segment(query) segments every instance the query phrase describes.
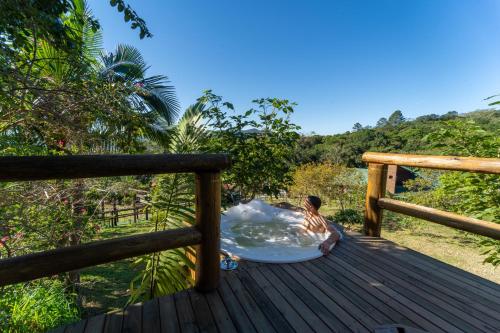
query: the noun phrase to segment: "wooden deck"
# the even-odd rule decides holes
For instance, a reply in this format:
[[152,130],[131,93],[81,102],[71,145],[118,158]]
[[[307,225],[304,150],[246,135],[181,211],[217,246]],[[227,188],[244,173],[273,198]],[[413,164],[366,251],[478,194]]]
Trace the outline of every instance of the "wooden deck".
[[62,332],[293,332],[373,332],[374,328],[384,324],[402,324],[430,332],[500,332],[500,285],[481,278],[421,254],[396,245],[381,238],[370,238],[351,233],[329,256],[303,263],[274,265],[243,262],[237,271],[224,272],[217,292],[203,294],[190,290],[128,307],[123,311],[97,316],[55,331]]

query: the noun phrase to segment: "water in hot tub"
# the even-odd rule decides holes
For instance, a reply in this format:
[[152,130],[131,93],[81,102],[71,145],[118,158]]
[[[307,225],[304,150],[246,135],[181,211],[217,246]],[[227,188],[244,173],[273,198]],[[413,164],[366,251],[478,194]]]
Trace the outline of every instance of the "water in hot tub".
[[292,223],[286,222],[280,219],[272,219],[271,221],[263,222],[244,220],[233,222],[231,229],[235,236],[234,239],[239,246],[248,247],[307,247],[313,245],[314,241],[299,223]]

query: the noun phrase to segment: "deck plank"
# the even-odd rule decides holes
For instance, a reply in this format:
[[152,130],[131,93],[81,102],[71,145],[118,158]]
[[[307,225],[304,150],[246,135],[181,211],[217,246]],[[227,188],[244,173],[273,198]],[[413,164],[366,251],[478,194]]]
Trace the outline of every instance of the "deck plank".
[[361,299],[360,308],[365,302],[367,308],[377,309],[373,313],[368,314],[377,317],[378,312],[382,312],[389,320],[384,320],[383,323],[400,323],[415,327],[422,327],[419,323],[420,318],[413,318],[412,313],[402,308],[399,303],[390,301],[389,297],[386,296],[365,283],[363,283],[349,275],[338,274],[333,271],[320,260],[316,260],[313,262],[307,262],[299,264],[305,267],[315,274],[328,284],[332,286],[339,286],[348,298],[352,295],[358,295]]
[[87,324],[85,328],[85,333],[92,333],[101,332],[103,331],[106,317],[105,313],[97,316],[91,317],[87,320]]
[[275,329],[279,332],[290,332],[294,331],[291,325],[286,319],[280,311],[275,307],[271,301],[257,283],[250,277],[246,271],[238,273],[239,278],[246,289],[255,301],[258,306],[266,316]]
[[175,304],[174,297],[173,295],[164,296],[159,298],[159,305],[160,319],[161,333],[177,333],[181,331],[179,326]]
[[466,332],[442,319],[434,313],[428,310],[424,307],[387,286],[381,281],[374,278],[359,269],[352,266],[347,262],[336,256],[332,255],[325,258],[325,263],[332,268],[340,266],[343,270],[348,271],[366,283],[390,297],[393,300],[401,304],[405,308],[410,310],[424,318],[434,326],[435,326],[434,330],[438,330],[446,332]]
[[117,311],[106,314],[106,318],[104,327],[103,332],[108,333],[118,333],[122,332],[123,322],[124,314],[123,316],[123,311]]
[[159,299],[155,298],[144,303],[142,309],[142,331],[146,333],[149,332],[161,332],[161,325],[159,305]]
[[405,304],[405,300],[400,298],[398,294],[391,293],[391,292],[388,288],[384,288],[386,292],[383,292],[380,287],[384,286],[381,282],[374,279],[363,279],[351,271],[337,265],[331,265],[327,259],[322,258],[314,263],[326,273],[344,277],[346,279],[354,283],[358,288],[358,293],[365,293],[362,297],[368,301],[369,300],[377,299],[391,308],[387,313],[393,316],[397,313],[400,313],[402,317],[394,322],[399,323],[410,319],[415,325],[433,332],[442,332],[444,331],[427,318],[417,313],[412,309],[408,308]]
[[[464,304],[442,293],[441,290],[447,287],[450,289],[450,285],[442,286],[438,290],[431,287],[425,282],[431,279],[432,272],[422,276],[414,276],[407,278],[406,274],[407,270],[402,266],[395,265],[390,262],[381,262],[377,256],[367,256],[367,253],[361,254],[354,251],[352,246],[350,251],[345,251],[345,249],[339,249],[338,255],[345,257],[347,261],[354,263],[359,267],[365,267],[364,271],[381,280],[386,280],[385,284],[398,291],[418,301],[419,304],[425,304],[427,308],[433,310],[443,318],[450,322],[456,323],[468,331],[473,331],[480,330],[486,332],[490,332],[493,330],[500,330],[500,323],[494,327],[484,322],[492,318],[486,315],[482,312],[476,310],[468,304]],[[390,269],[384,270],[380,270],[376,268],[382,265]]]
[[138,303],[134,304],[128,306],[124,311],[124,316],[123,323],[122,332],[127,333],[138,333],[142,332],[142,311],[143,303]]
[[206,294],[206,298],[210,308],[213,313],[214,319],[218,329],[221,332],[237,332],[236,328],[233,323],[229,314],[217,290]]
[[474,290],[474,295],[483,299],[485,303],[490,302],[491,306],[496,306],[500,305],[500,291],[488,287],[483,284],[486,280],[474,275],[467,273],[467,276],[462,276],[458,274],[454,274],[448,269],[440,269],[441,265],[447,265],[442,262],[440,266],[434,260],[423,260],[421,256],[416,256],[410,249],[404,248],[396,245],[392,245],[386,241],[382,242],[368,241],[360,241],[355,239],[353,244],[363,244],[364,248],[371,251],[382,252],[388,254],[388,258],[395,257],[402,261],[405,259],[413,259],[409,261],[409,269],[416,271],[427,271],[431,272],[442,281],[449,281],[461,287],[466,292],[472,289]]
[[364,236],[351,236],[348,238],[356,244],[362,244],[367,249],[374,249],[382,251],[388,255],[403,259],[411,257],[413,260],[410,261],[414,266],[422,268],[427,271],[432,271],[438,273],[446,279],[446,277],[458,283],[463,283],[467,286],[476,288],[482,295],[491,296],[493,301],[500,304],[500,285],[458,268],[410,249],[398,245],[388,240],[377,238],[372,239]]
[[[330,303],[328,308],[307,291],[294,277],[290,276],[276,265],[270,265],[261,269],[261,271],[268,279],[280,292],[283,296],[287,296],[287,300],[299,311],[304,319],[310,323],[314,321],[315,325],[313,328],[315,331],[324,332],[329,330],[334,331],[347,331],[351,330],[359,332],[367,332],[367,330],[361,325],[343,309],[334,303]],[[291,291],[296,296],[288,295]],[[310,312],[309,317],[304,315]]]
[[188,291],[196,321],[201,332],[217,332],[217,328],[213,319],[211,311],[204,295],[192,289]]
[[369,329],[377,326],[381,324],[392,322],[384,314],[367,302],[362,299],[355,293],[351,293],[347,295],[341,291],[341,286],[334,284],[329,284],[322,280],[318,275],[306,268],[297,269],[298,264],[292,265],[284,265],[279,268],[294,276],[296,280],[315,296],[323,305],[329,309],[335,309],[332,303],[336,303],[343,309],[357,320],[362,325]]
[[178,293],[174,294],[174,298],[176,307],[177,315],[181,332],[191,333],[192,332],[199,332],[199,328],[195,318],[189,297],[188,291],[183,291]]
[[[422,284],[427,286],[433,290],[438,290],[442,294],[457,300],[461,305],[465,311],[472,312],[480,318],[494,318],[500,321],[500,313],[494,310],[500,306],[493,305],[487,300],[480,296],[475,294],[477,288],[456,283],[455,279],[448,277],[443,278],[439,273],[440,269],[435,267],[427,269],[425,267],[421,267],[412,260],[414,256],[404,256],[398,257],[398,260],[394,260],[391,253],[381,255],[378,248],[375,249],[357,244],[351,244],[349,250],[359,252],[361,257],[368,257],[372,260],[379,260],[383,265],[397,269],[400,267],[404,268],[404,273],[409,279],[418,281]],[[475,277],[480,280],[480,277]]]
[[219,287],[215,291],[204,294],[189,290],[130,306],[124,310],[91,318],[65,327],[66,332],[216,332],[241,332],[245,333],[262,332],[371,332],[377,326],[387,324],[400,324],[425,330],[429,332],[500,332],[500,286],[496,284],[380,238],[371,238],[349,233],[345,240],[336,247],[329,256],[301,263],[275,265],[242,261],[236,271],[222,271]]
[[218,290],[223,301],[224,302],[233,322],[238,332],[244,332],[242,333],[252,332],[256,332],[256,331],[251,321],[244,310],[240,304],[238,300],[232,291],[226,279],[224,278],[220,281]]
[[258,332],[275,332],[275,330],[271,323],[258,306],[248,292],[242,285],[236,274],[234,274],[227,277],[228,284],[244,310]]
[[312,331],[311,323],[308,324],[294,308],[287,301],[275,288],[272,284],[268,282],[262,274],[256,269],[248,270],[248,273],[258,284],[274,305],[283,315],[296,332],[308,332]]

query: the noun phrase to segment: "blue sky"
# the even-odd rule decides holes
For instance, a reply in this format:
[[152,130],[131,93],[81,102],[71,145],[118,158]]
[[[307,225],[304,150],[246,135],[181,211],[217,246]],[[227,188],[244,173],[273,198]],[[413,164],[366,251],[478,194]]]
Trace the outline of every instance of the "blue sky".
[[89,4],[104,29],[104,48],[111,50],[120,42],[138,47],[151,67],[151,74],[167,74],[176,88],[183,109],[194,102],[204,89],[210,89],[232,102],[239,111],[249,109],[252,99],[263,97],[287,98],[298,103],[293,119],[307,133],[331,134],[350,130],[353,124],[374,125],[378,119],[400,109],[408,119],[431,113],[443,114],[451,110],[465,112],[487,107],[484,98],[500,92],[500,0],[423,0],[405,1],[395,0],[359,1],[355,0],[249,1],[234,0],[200,1],[191,0],[147,1],[127,1],[145,21],[155,37],[142,40],[123,20],[123,16],[105,0],[89,0]]

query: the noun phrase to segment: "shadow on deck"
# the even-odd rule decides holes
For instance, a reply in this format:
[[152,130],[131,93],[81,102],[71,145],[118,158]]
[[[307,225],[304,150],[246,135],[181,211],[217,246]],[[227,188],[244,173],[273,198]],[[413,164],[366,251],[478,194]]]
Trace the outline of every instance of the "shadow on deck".
[[350,234],[344,242],[334,249],[331,255],[308,262],[295,264],[262,264],[243,262],[237,271],[223,272],[218,290],[207,295],[190,290],[130,306],[123,311],[94,317],[55,331],[60,332],[278,332],[373,332],[375,328],[385,324],[400,324],[431,332],[500,332],[500,285],[489,281],[383,239]]

